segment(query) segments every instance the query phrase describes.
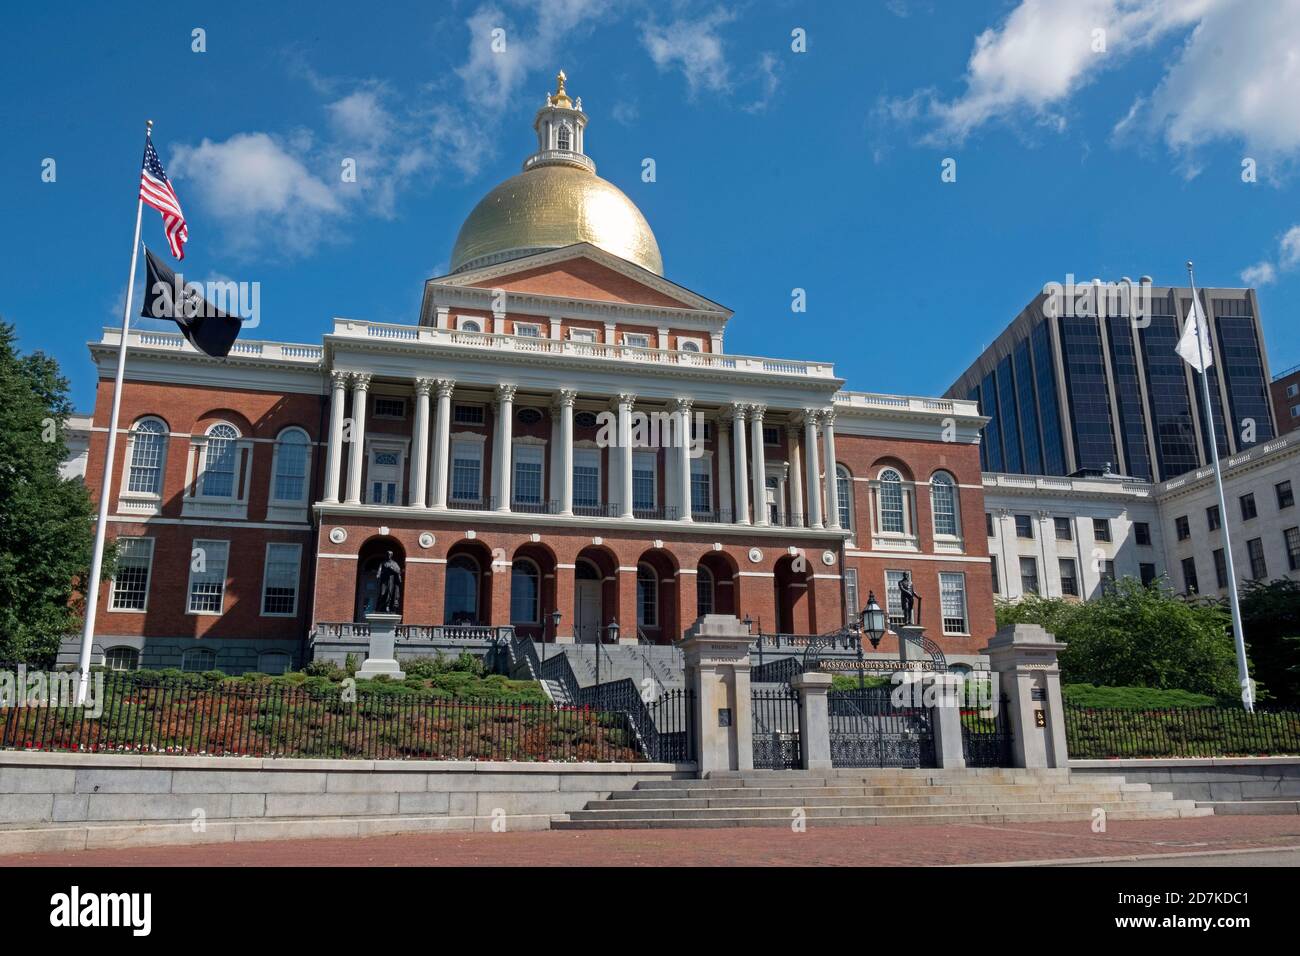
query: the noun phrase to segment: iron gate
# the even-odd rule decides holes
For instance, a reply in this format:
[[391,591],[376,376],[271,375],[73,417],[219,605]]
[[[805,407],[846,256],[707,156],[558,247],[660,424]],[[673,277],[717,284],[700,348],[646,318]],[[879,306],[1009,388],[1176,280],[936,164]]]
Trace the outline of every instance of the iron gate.
[[1009,703],[1006,695],[1001,695],[998,709],[989,716],[985,710],[963,708],[961,714],[963,755],[967,767],[1008,767],[1012,765],[1012,737],[1009,719]]
[[936,766],[933,730],[929,709],[918,706],[897,706],[891,698],[891,685],[829,692],[828,701],[831,758],[833,767],[860,768],[878,767],[915,768]]
[[800,697],[787,684],[772,688],[752,688],[751,693],[753,728],[753,765],[755,769],[796,769],[801,766],[800,723]]

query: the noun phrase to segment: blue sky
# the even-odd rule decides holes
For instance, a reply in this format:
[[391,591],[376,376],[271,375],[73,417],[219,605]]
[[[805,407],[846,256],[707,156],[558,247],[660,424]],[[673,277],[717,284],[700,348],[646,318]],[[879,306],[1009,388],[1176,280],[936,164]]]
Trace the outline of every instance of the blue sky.
[[[514,172],[533,147],[532,117],[561,66],[590,117],[587,153],[643,210],[659,240],[668,277],[734,309],[728,351],[834,360],[851,388],[918,394],[940,393],[1048,280],[1151,274],[1158,284],[1184,282],[1184,260],[1195,258],[1203,285],[1257,284],[1273,371],[1300,363],[1300,328],[1290,304],[1300,288],[1300,227],[1295,159],[1300,149],[1300,0],[1112,0],[972,2],[663,3],[575,0],[384,4],[382,8],[324,1],[308,4],[65,4],[10,6],[3,15],[0,117],[0,315],[17,324],[23,346],[57,356],[83,409],[94,392],[85,342],[121,319],[144,118],[155,119],[155,141],[191,224],[185,274],[260,281],[262,321],[248,337],[317,342],[335,315],[414,323],[424,278],[444,272],[460,222],[485,191]],[[159,216],[146,208],[143,239],[165,249]],[[340,157],[358,159],[359,182],[340,183]],[[807,313],[791,312],[793,289],[807,290]],[[643,158],[655,159],[657,182],[641,182]],[[956,159],[957,182],[941,181],[943,159]],[[206,30],[206,52],[192,52],[192,29]],[[1243,159],[1254,159],[1258,182],[1242,182]],[[506,51],[491,51],[494,28],[505,30]],[[55,182],[41,181],[44,159],[55,159]],[[806,32],[806,53],[792,50],[794,29]]]

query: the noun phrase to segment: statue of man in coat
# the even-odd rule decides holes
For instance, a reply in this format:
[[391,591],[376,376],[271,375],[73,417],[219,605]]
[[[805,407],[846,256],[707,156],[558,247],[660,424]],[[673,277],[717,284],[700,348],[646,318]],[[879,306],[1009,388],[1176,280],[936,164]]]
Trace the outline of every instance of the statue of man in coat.
[[401,600],[402,578],[402,570],[391,550],[386,553],[386,558],[380,565],[377,572],[378,591],[375,610],[379,613],[394,614],[399,613]]

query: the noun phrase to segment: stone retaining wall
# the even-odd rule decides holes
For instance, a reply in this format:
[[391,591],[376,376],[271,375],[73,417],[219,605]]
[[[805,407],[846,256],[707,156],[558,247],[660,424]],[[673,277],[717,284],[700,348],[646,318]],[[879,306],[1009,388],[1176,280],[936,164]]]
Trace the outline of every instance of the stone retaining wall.
[[1300,757],[1183,758],[1092,760],[1071,760],[1068,767],[1080,774],[1122,774],[1129,783],[1150,783],[1155,789],[1171,791],[1176,798],[1203,801],[1300,800]]

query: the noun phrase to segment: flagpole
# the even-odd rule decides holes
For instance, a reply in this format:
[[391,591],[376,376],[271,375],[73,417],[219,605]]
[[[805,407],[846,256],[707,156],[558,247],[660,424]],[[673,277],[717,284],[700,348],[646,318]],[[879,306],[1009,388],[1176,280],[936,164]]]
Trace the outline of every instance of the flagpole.
[[[92,648],[99,593],[118,426],[123,387],[130,317],[140,241],[143,202],[137,181],[137,211],[126,300],[124,307],[112,404],[91,567],[86,586],[85,614],[79,659],[78,705],[84,705],[89,684]],[[153,120],[146,120],[146,143],[150,134]]]
[[[1212,361],[1213,352],[1208,315],[1205,322],[1205,336],[1201,335],[1200,319],[1197,310],[1198,301],[1194,277],[1193,262],[1189,260],[1187,265],[1193,302],[1193,317],[1197,325],[1197,339],[1202,368],[1200,374],[1203,393],[1203,401],[1210,438],[1209,443],[1219,503],[1220,527],[1223,534],[1225,561],[1239,683],[1243,707],[1248,712],[1254,712],[1253,686],[1250,681],[1229,527],[1229,519],[1215,432],[1208,380],[1208,370]],[[1225,428],[1229,424],[1225,416]]]

